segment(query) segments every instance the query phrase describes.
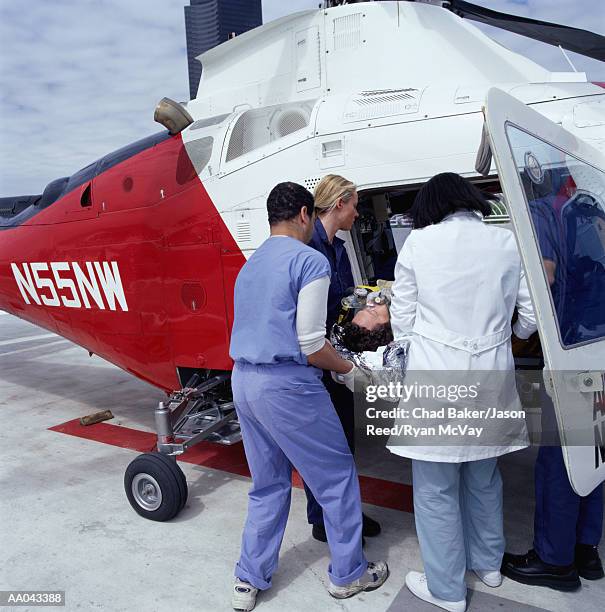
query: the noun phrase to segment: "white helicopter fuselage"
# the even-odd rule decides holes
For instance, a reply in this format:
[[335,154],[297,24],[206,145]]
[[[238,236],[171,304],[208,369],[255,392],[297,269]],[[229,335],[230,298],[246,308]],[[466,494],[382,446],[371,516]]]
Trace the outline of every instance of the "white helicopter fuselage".
[[598,147],[604,147],[602,118],[605,113],[605,93],[602,88],[586,81],[585,73],[553,73],[496,43],[469,23],[438,6],[406,2],[371,2],[303,12],[274,21],[223,44],[199,57],[204,67],[197,98],[186,105],[195,122],[181,133],[194,162],[197,154],[200,178],[246,258],[269,236],[265,205],[267,193],[278,181],[293,180],[312,190],[324,174],[340,173],[356,183],[360,190],[421,184],[439,172],[451,171],[467,176],[476,175],[475,159],[481,139],[483,121],[482,108],[488,88],[497,86]]

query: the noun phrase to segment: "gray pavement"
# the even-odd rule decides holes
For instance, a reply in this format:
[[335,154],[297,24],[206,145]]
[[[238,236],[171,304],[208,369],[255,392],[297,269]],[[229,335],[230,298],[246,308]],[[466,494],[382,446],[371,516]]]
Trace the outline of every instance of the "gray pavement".
[[[191,493],[184,511],[170,523],[154,523],[138,517],[127,503],[122,482],[124,471],[137,452],[47,430],[54,425],[100,410],[111,409],[116,417],[111,423],[153,432],[153,408],[164,394],[67,341],[0,311],[0,408],[3,417],[0,432],[0,552],[0,589],[60,589],[66,592],[66,610],[149,611],[179,610],[183,612],[229,610],[233,566],[238,554],[241,530],[246,512],[248,478],[182,462]],[[258,611],[356,610],[421,612],[438,609],[414,599],[403,585],[406,571],[422,569],[412,514],[370,505],[364,510],[383,524],[383,535],[367,542],[368,559],[388,559],[392,576],[381,590],[338,603],[326,594],[327,547],[313,540],[306,522],[304,492],[294,489],[292,509],[273,589],[259,597]],[[506,579],[499,589],[488,589],[469,573],[469,611],[601,610],[605,601],[605,581],[585,583],[579,593],[567,594],[519,585]],[[501,463],[505,485],[505,526],[510,551],[524,552],[531,543],[533,504],[532,449],[506,457]],[[358,458],[360,473],[409,484],[409,462],[392,456],[379,446],[363,445]]]

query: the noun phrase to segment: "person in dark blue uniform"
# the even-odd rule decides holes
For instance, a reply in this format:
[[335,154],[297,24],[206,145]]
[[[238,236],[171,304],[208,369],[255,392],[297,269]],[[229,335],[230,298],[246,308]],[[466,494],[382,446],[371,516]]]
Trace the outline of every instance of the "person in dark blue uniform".
[[[343,240],[335,236],[338,230],[351,230],[358,215],[357,209],[358,197],[356,187],[353,183],[338,175],[327,175],[318,183],[314,194],[317,217],[312,238],[308,245],[324,254],[329,263],[331,276],[328,297],[326,331],[328,336],[339,315],[342,300],[348,289],[354,287],[354,281],[350,263]],[[342,425],[351,453],[355,453],[355,426],[353,393],[344,385],[339,384],[334,381],[329,371],[324,371],[322,380],[330,396]],[[312,526],[312,535],[316,540],[327,542],[322,510],[309,488],[304,484],[307,497],[307,519]],[[381,530],[379,523],[363,514],[363,535],[369,537],[377,536]]]
[[[579,496],[571,487],[564,462],[560,439],[552,399],[542,390],[542,439],[535,466],[535,494],[536,500],[533,548],[523,555],[505,554],[501,571],[506,577],[524,584],[544,586],[563,591],[573,591],[581,586],[579,577],[589,580],[603,579],[604,573],[598,549],[603,527],[603,488],[601,484],[587,496]],[[567,297],[572,276],[568,262],[571,256],[567,245],[568,233],[561,210],[568,197],[562,194],[556,174],[553,179],[552,192],[530,201],[530,209],[562,337],[567,344],[579,340],[570,336],[570,317]]]

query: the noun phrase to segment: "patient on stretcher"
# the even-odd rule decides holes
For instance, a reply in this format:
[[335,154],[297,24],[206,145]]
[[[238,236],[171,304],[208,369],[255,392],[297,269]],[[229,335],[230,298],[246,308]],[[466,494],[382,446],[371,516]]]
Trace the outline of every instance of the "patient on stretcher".
[[402,382],[405,375],[409,345],[409,340],[395,342],[391,328],[388,304],[388,297],[381,295],[375,299],[369,300],[367,305],[357,311],[351,321],[341,325],[334,325],[331,334],[331,341],[334,347],[342,357],[351,361],[360,369],[365,376],[361,382],[365,384],[388,384],[392,382]]
[[375,351],[381,346],[385,346],[394,340],[390,322],[389,310],[385,301],[378,303],[371,303],[356,313],[351,322],[345,324],[342,328],[342,344],[348,349],[353,352]]

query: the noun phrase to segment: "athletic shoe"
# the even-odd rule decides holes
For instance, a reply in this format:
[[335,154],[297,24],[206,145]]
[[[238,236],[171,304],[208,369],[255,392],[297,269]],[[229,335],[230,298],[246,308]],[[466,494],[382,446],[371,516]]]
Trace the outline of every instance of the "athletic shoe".
[[499,571],[473,570],[479,579],[486,585],[490,587],[495,588],[501,586],[502,582],[502,575]]
[[379,561],[377,562],[369,562],[366,572],[358,579],[344,586],[339,586],[335,585],[330,581],[328,589],[331,596],[338,599],[345,599],[353,596],[361,592],[372,591],[378,589],[387,579],[389,575],[389,568],[385,561]]
[[425,574],[411,570],[406,576],[405,582],[408,589],[417,597],[433,605],[437,606],[450,612],[465,612],[466,608],[466,600],[454,601],[448,601],[435,597],[429,590]]
[[248,612],[254,609],[256,602],[256,598],[259,590],[248,583],[237,578],[234,585],[234,589],[232,601],[232,605],[234,610],[242,612]]

